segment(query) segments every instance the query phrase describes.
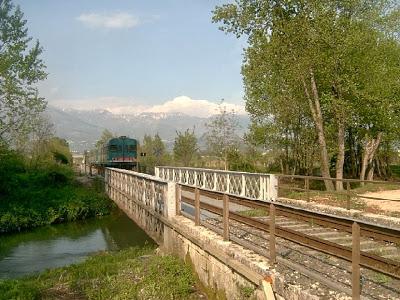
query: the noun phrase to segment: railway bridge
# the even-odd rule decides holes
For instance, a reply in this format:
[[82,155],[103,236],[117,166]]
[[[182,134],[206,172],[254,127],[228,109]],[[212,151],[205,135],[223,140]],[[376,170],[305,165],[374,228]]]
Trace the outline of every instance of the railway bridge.
[[[177,255],[192,265],[200,280],[213,291],[215,298],[244,299],[251,297],[261,299],[400,299],[400,219],[362,211],[358,206],[361,198],[356,193],[356,181],[345,181],[346,191],[338,192],[336,205],[328,205],[314,202],[317,198],[313,189],[313,180],[323,180],[323,178],[294,176],[290,178],[280,175],[234,172],[204,169],[165,167],[156,167],[154,176],[127,170],[112,168],[105,168],[105,189],[110,198],[157,242],[163,251]],[[379,201],[377,197],[362,196],[369,198]]]

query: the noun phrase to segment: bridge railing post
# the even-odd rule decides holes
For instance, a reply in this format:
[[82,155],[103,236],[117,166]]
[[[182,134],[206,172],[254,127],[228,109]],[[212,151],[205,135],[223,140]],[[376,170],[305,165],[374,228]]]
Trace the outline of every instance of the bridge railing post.
[[246,195],[246,177],[243,173],[241,176],[241,189],[240,196],[241,196],[245,197]]
[[175,187],[175,197],[176,211],[176,215],[181,215],[181,196],[182,190],[180,185],[178,184],[176,184]]
[[178,185],[174,182],[168,182],[166,185],[164,195],[164,208],[165,210],[163,215],[169,219],[177,215],[178,210],[177,209],[177,193]]
[[269,185],[267,186],[269,197],[269,199],[267,200],[273,201],[277,200],[278,196],[278,178],[276,175],[270,174],[269,177]]

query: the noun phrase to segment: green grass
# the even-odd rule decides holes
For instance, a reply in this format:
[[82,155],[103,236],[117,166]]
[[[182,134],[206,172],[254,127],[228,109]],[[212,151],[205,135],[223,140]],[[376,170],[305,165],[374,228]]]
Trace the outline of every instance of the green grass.
[[154,255],[154,249],[148,248],[131,248],[117,252],[102,252],[88,259],[82,263],[46,271],[40,275],[11,280],[0,280],[0,299],[185,299],[192,298],[195,290],[195,278],[190,268],[177,258],[172,256],[160,256]]
[[400,186],[397,184],[393,184],[387,183],[389,184],[373,183],[369,183],[362,186],[352,189],[352,191],[358,194],[361,194],[369,192],[376,192],[388,190],[393,190],[400,189]]
[[[339,194],[323,191],[310,191],[308,195],[311,202],[315,202],[321,204],[328,205],[345,208],[347,207],[347,201],[348,197],[343,190],[343,194]],[[350,207],[353,209],[358,209],[362,210],[366,207],[366,203],[362,200],[355,197],[353,192],[350,202]],[[285,197],[291,199],[303,200],[307,201],[307,193],[303,192],[291,191]]]
[[268,212],[266,210],[262,209],[253,209],[249,210],[243,211],[238,212],[240,215],[248,217],[257,217],[268,216]]

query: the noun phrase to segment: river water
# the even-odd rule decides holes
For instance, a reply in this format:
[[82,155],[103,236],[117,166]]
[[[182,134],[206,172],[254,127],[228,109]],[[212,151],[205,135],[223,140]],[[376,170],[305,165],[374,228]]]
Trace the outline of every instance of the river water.
[[105,250],[118,250],[133,246],[137,246],[141,247],[147,244],[154,244],[150,237],[132,221],[120,210],[116,210],[110,215],[102,218],[48,226],[36,229],[31,231],[8,235],[0,236],[0,278],[14,278],[39,272],[49,268],[59,267],[82,261],[95,252]]

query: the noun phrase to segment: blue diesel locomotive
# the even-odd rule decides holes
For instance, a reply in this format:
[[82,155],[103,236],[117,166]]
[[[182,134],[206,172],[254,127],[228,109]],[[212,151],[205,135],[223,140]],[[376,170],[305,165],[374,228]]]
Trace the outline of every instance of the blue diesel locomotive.
[[125,136],[121,136],[117,138],[112,138],[100,148],[87,152],[87,159],[90,164],[96,165],[102,167],[113,167],[127,169],[135,169],[137,166],[137,153],[138,143],[136,139],[129,138]]

